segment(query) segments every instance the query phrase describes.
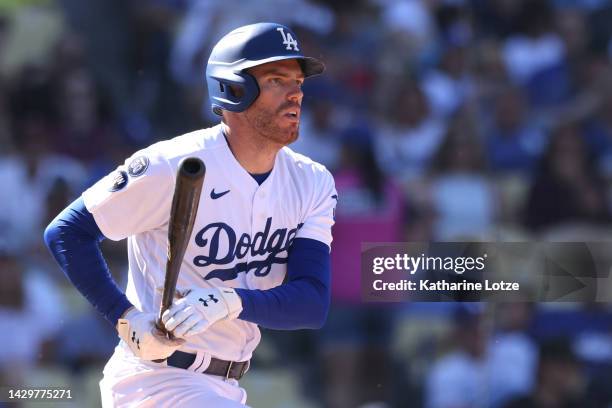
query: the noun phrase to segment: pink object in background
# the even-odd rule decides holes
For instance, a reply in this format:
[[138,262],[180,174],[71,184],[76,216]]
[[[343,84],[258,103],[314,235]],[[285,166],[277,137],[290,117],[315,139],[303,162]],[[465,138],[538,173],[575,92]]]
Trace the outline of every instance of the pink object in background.
[[402,192],[396,184],[390,181],[385,184],[383,191],[384,195],[378,203],[359,178],[358,173],[352,170],[343,170],[334,175],[339,198],[336,213],[336,223],[333,228],[333,239],[331,256],[332,266],[332,303],[337,304],[352,304],[361,303],[360,255],[362,242],[402,242],[404,221],[403,216],[403,201]]

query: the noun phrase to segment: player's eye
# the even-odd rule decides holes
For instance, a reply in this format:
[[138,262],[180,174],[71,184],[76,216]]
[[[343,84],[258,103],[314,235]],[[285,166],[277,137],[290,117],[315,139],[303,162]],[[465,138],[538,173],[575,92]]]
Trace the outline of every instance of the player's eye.
[[282,84],[282,79],[279,77],[274,77],[270,78],[270,80],[271,83],[279,85]]

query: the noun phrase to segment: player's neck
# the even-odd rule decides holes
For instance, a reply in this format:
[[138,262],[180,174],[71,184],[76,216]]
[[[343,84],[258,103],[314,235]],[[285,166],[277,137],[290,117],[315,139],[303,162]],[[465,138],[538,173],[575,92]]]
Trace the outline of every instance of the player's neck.
[[234,156],[241,166],[248,172],[252,174],[262,174],[271,171],[274,165],[276,155],[281,146],[269,142],[269,141],[252,134],[248,134],[243,131],[231,129],[227,125],[223,124],[224,133],[231,151]]

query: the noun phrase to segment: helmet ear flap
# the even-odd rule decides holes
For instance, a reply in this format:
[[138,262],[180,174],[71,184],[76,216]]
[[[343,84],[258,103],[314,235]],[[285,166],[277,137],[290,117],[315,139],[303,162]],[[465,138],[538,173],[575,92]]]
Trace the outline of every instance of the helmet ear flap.
[[259,87],[255,78],[250,74],[243,71],[234,73],[230,78],[221,75],[217,76],[212,71],[207,77],[207,79],[213,112],[221,117],[223,108],[233,112],[240,112],[246,110],[255,100],[259,94]]
[[240,75],[244,78],[245,82],[241,90],[244,94],[239,97],[243,99],[245,106],[242,110],[246,109],[256,100],[260,93],[260,89],[257,81],[255,77],[246,71],[241,71]]

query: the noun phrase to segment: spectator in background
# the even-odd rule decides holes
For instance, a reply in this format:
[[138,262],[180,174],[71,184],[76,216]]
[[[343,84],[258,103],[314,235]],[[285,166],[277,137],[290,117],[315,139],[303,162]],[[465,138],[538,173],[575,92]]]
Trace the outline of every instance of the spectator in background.
[[508,73],[503,58],[499,41],[491,38],[484,38],[474,44],[472,56],[472,67],[474,79],[477,107],[482,113],[483,119],[489,119],[489,111],[499,93],[507,87],[509,82]]
[[[77,66],[70,70],[58,74],[54,98],[57,121],[56,131],[50,139],[49,146],[62,163],[58,167],[67,166],[69,161],[77,161],[86,172],[83,183],[73,191],[81,191],[83,185],[97,179],[114,168],[121,162],[130,148],[127,141],[119,132],[113,111],[110,102],[105,93],[95,81],[91,73],[82,66]],[[73,171],[67,171],[61,176],[68,178]]]
[[608,179],[612,179],[612,95],[606,93],[603,97],[602,103],[593,117],[587,119],[584,128],[584,135],[590,156],[595,158],[597,169]]
[[443,139],[445,130],[445,125],[443,121],[432,116],[428,100],[417,83],[411,81],[404,84],[397,90],[385,116],[389,121],[381,124],[380,132],[376,140],[377,161],[387,176],[406,182],[426,172],[432,158]]
[[495,172],[506,173],[531,173],[533,167],[543,150],[546,136],[529,122],[525,112],[526,102],[519,88],[508,87],[500,93],[495,101],[494,110],[494,121],[487,134],[486,140],[487,146],[487,153],[491,169]]
[[483,314],[464,305],[458,308],[453,320],[454,328],[449,337],[456,349],[438,360],[432,368],[426,381],[425,395],[427,408],[490,408],[501,407],[510,399],[529,394],[535,386],[535,377],[538,352],[536,344],[526,333],[532,321],[533,309],[531,304],[522,302],[496,304],[492,321],[496,323],[495,332],[492,336],[485,330]]
[[360,272],[361,242],[400,242],[403,236],[403,199],[401,191],[392,180],[384,177],[375,160],[372,149],[372,136],[364,125],[346,130],[342,136],[341,165],[334,175],[339,198],[335,216],[334,235],[334,250],[332,254],[332,305],[327,325],[322,329],[322,349],[324,397],[327,406],[338,408],[351,408],[373,401],[388,401],[391,376],[389,365],[388,345],[394,309],[364,305],[361,300]]
[[542,159],[528,198],[526,207],[525,224],[533,230],[541,231],[543,229],[558,226],[565,223],[581,223],[598,224],[610,222],[610,212],[605,187],[590,158],[580,129],[576,124],[571,123],[560,126],[554,130],[547,151]]
[[371,96],[383,112],[390,108],[388,105],[389,95],[395,92],[398,82],[405,80],[409,72],[417,72],[430,61],[432,51],[436,49],[438,31],[433,14],[428,7],[432,5],[422,1],[383,0],[372,0],[371,3],[376,3],[380,8],[377,26],[381,28],[381,34],[377,46],[375,85]]
[[590,408],[586,403],[584,395],[586,380],[583,374],[581,364],[574,354],[569,342],[562,340],[552,340],[543,344],[540,349],[540,354],[537,372],[537,381],[535,389],[530,395],[516,399],[506,405],[505,408]]
[[393,1],[375,0],[371,2],[380,4],[380,18],[391,39],[399,40],[398,43],[402,43],[409,49],[410,53],[416,53],[434,46],[437,32],[436,24],[428,4],[422,1],[409,1],[409,2],[397,0]]
[[569,100],[573,93],[571,76],[565,44],[554,26],[554,11],[547,0],[532,0],[524,2],[518,21],[520,30],[505,41],[503,48],[504,57],[508,71],[514,83],[525,87],[532,108],[554,108]]
[[554,32],[552,24],[552,11],[546,0],[531,0],[520,2],[521,8],[515,22],[519,31],[510,36],[503,45],[503,52],[506,65],[512,79],[519,84],[525,84],[539,71],[563,64],[565,56],[565,49],[561,38]]
[[84,69],[80,68],[64,73],[60,80],[58,92],[55,99],[59,116],[59,123],[57,137],[53,142],[52,146],[57,152],[88,163],[104,160],[108,160],[106,154],[119,146],[121,142],[112,124],[110,110],[105,102],[90,73]]
[[45,203],[51,194],[58,180],[67,185],[70,191],[69,198],[74,198],[75,192],[83,188],[87,175],[84,166],[73,158],[54,154],[52,149],[58,147],[53,143],[56,129],[53,89],[48,70],[39,67],[27,66],[11,91],[10,99],[12,118],[11,135],[14,148],[9,154],[0,156],[0,181],[4,187],[0,207],[0,240],[9,239],[18,247],[29,247],[39,245],[40,241],[37,237],[47,217]]
[[468,45],[474,38],[474,29],[472,25],[471,13],[465,2],[452,2],[444,1],[438,3],[432,13],[436,18],[439,34],[435,50],[434,66],[427,65],[421,73],[422,78],[421,85],[430,105],[432,113],[435,117],[447,118],[454,114],[464,105],[472,103],[475,92],[474,80],[470,63]]
[[495,332],[488,342],[487,361],[487,375],[489,383],[490,403],[491,407],[499,407],[512,398],[530,393],[535,385],[535,376],[538,354],[537,346],[532,338],[527,333],[533,320],[534,304],[525,302],[495,303],[494,308],[495,313],[493,318],[496,325]]
[[452,322],[454,327],[448,337],[455,348],[437,360],[427,375],[425,382],[425,408],[483,408],[487,406],[487,397],[486,348],[486,333],[484,329],[482,316],[480,312],[469,310],[461,306],[457,309]]
[[45,213],[44,203],[45,197],[45,192],[38,180],[43,173],[40,168],[40,164],[44,151],[44,141],[41,137],[41,121],[32,116],[19,122],[23,130],[15,139],[16,153],[0,157],[0,181],[2,188],[0,203],[0,246],[9,244],[13,248],[28,248],[40,241],[37,237],[44,221]]
[[473,125],[467,123],[464,117],[459,116],[451,126],[432,163],[432,175],[429,184],[429,200],[436,214],[433,235],[434,239],[447,240],[482,237],[491,232],[496,214],[495,210],[496,200],[493,187],[485,172],[485,161],[481,144],[475,135]]
[[341,86],[345,106],[350,107],[354,112],[363,114],[371,108],[375,101],[373,85],[376,79],[375,71],[380,63],[379,57],[384,51],[378,47],[382,40],[382,30],[378,29],[379,20],[373,9],[364,1],[360,7],[351,7],[346,9],[344,13],[336,15],[335,24],[332,31],[325,36],[311,37],[314,41],[308,47],[326,55],[326,67],[330,67],[329,74],[326,78],[332,82]]
[[43,344],[56,333],[65,315],[65,309],[60,295],[56,286],[48,276],[40,271],[27,267],[22,259],[23,253],[21,249],[9,249],[6,245],[1,245],[0,251],[0,328],[3,334],[2,346],[0,350],[0,373],[6,373],[14,381],[20,381],[19,376],[42,360],[52,361],[54,356],[46,355],[41,356]]
[[426,71],[423,79],[421,85],[426,95],[434,116],[443,118],[448,117],[457,112],[464,104],[469,102],[474,95],[474,81],[468,68],[467,44],[468,38],[462,38],[461,36],[457,38],[450,37],[443,46],[441,58],[438,68]]
[[[530,331],[541,342],[559,338],[567,338],[576,356],[580,361],[585,374],[589,377],[588,397],[583,406],[590,408],[609,407],[612,402],[612,349],[612,310],[607,302],[583,303],[579,309],[569,308],[541,308],[537,313]],[[601,248],[581,251],[583,256],[572,256],[572,263],[579,268],[588,270],[594,253],[599,257],[604,256],[610,252],[608,243],[602,243]]]
[[81,69],[87,66],[86,49],[84,42],[84,38],[77,34],[72,32],[66,32],[58,39],[52,51],[52,61],[50,61],[50,67],[51,75],[55,78],[60,78],[66,73]]

